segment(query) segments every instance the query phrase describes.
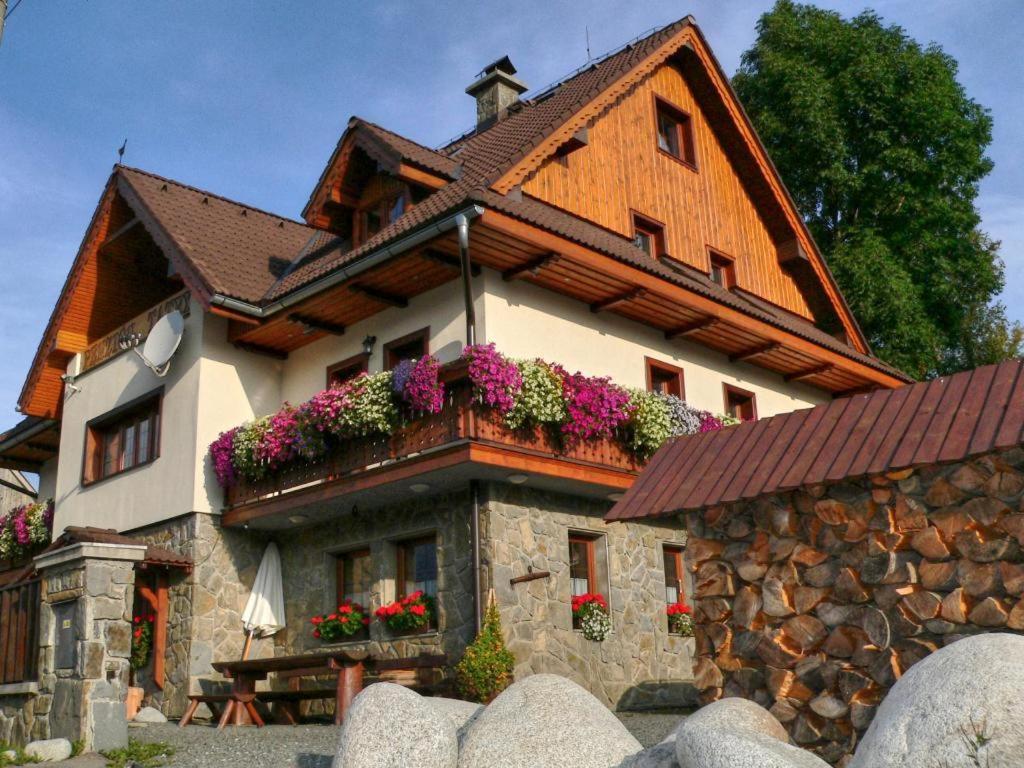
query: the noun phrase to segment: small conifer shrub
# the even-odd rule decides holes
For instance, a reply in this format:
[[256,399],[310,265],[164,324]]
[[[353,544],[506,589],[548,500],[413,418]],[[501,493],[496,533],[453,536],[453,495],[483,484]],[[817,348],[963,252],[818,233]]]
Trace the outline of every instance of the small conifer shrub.
[[488,703],[509,685],[513,680],[514,656],[504,644],[499,612],[493,597],[489,603],[482,628],[476,639],[468,646],[462,659],[456,667],[456,685],[461,696],[467,700]]

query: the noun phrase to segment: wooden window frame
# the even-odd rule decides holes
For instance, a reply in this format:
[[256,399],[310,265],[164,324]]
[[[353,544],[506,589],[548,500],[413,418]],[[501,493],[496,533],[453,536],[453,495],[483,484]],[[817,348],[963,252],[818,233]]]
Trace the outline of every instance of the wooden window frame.
[[[602,534],[576,530],[569,530],[567,538],[569,555],[570,601],[573,595],[571,585],[572,577],[571,550],[574,543],[586,545],[587,569],[587,594],[601,594],[605,597],[606,601],[610,601],[610,594],[602,591],[598,576],[597,545],[603,538]],[[572,615],[573,630],[580,630],[579,623],[576,617]]]
[[[162,416],[164,388],[160,387],[88,421],[85,426],[83,457],[81,471],[81,486],[89,486],[150,464],[160,457],[163,420]],[[104,437],[114,426],[119,424],[120,440],[123,440],[125,426],[123,422],[144,412],[149,412],[151,422],[148,443],[148,455],[145,461],[133,461],[130,467],[121,467],[107,474],[103,474]],[[139,444],[137,439],[134,445],[135,456],[138,456]],[[117,451],[121,453],[120,443]]]
[[[339,606],[344,598],[345,585],[344,570],[344,566],[347,559],[359,557],[370,557],[372,562],[372,553],[369,546],[355,549],[332,553],[335,563],[336,586],[335,591],[335,606]],[[369,609],[370,606],[364,604],[363,609]]]
[[[407,575],[405,564],[405,555],[409,547],[430,541],[437,550],[438,544],[438,537],[436,531],[411,538],[400,540],[395,543],[396,563],[396,581],[395,588],[396,600],[405,597],[405,584]],[[440,567],[435,574],[435,580],[439,582]],[[440,585],[437,590],[440,591]]]
[[[714,282],[727,290],[731,290],[737,286],[735,266],[735,259],[720,251],[712,247],[708,247],[709,269],[709,275]],[[721,269],[724,279],[722,283],[717,282],[713,276],[716,268]]]
[[[659,153],[679,163],[693,171],[698,171],[692,114],[663,97],[654,94],[653,98],[654,102],[655,128],[655,145]],[[674,121],[677,133],[676,141],[680,151],[680,156],[660,147],[660,118],[663,113]]]
[[634,246],[637,233],[642,232],[650,237],[655,251],[647,255],[654,259],[658,259],[667,254],[666,245],[665,225],[657,220],[634,209],[630,209],[633,230]]
[[742,421],[756,421],[758,417],[757,412],[756,395],[752,392],[730,384],[723,383],[723,392],[725,412],[728,415],[733,415],[730,408],[730,395],[738,395],[748,399],[751,407],[751,416],[748,420],[740,417]]
[[368,372],[370,355],[366,353],[360,353],[339,361],[327,367],[326,372],[326,388],[332,388],[334,376],[337,372],[350,368],[360,368],[359,372],[364,373]]
[[685,377],[683,369],[677,366],[649,357],[645,357],[646,381],[647,390],[652,392],[656,391],[654,384],[654,376],[655,372],[666,373],[677,378],[679,392],[677,396],[681,399],[685,399]]
[[384,370],[392,370],[402,358],[391,359],[396,349],[404,346],[418,339],[422,340],[423,354],[429,356],[430,327],[428,326],[392,340],[384,344],[383,349],[383,356]]

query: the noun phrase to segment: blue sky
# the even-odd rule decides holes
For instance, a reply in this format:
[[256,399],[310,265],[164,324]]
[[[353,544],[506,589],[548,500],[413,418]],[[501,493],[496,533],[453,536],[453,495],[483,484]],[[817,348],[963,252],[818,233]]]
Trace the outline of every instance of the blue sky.
[[[690,2],[491,2],[262,2],[178,0],[172,3],[129,0],[24,0],[8,21],[0,49],[0,335],[0,430],[16,422],[15,402],[31,358],[123,138],[128,137],[126,162],[281,214],[297,217],[350,114],[363,116],[433,147],[472,126],[475,107],[463,90],[483,65],[507,52],[529,86],[545,86],[586,61],[585,27],[595,56],[657,25],[693,13],[727,72],[735,72],[741,54],[754,40],[756,18],[771,5],[770,0],[694,0]],[[996,126],[991,151],[996,169],[983,184],[980,204],[986,231],[1002,241],[1008,286],[1003,298],[1013,317],[1024,320],[1024,123],[1024,61],[1018,46],[1024,28],[1017,0],[967,2],[891,0],[873,2],[818,2],[850,16],[869,6],[919,40],[937,42],[960,63],[960,76],[970,95],[992,110]]]

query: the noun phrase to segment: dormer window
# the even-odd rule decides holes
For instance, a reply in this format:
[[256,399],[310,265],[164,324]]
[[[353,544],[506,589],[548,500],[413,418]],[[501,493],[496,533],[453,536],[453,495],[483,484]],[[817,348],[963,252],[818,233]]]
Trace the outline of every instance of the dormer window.
[[657,141],[658,149],[677,160],[695,168],[696,160],[691,117],[685,112],[660,98],[656,98],[655,103],[657,131]]
[[659,223],[640,214],[633,213],[634,245],[644,251],[649,256],[656,258],[665,254],[664,226]]
[[716,251],[709,251],[710,261],[710,276],[712,281],[724,288],[728,290],[733,288],[736,284],[734,260]]

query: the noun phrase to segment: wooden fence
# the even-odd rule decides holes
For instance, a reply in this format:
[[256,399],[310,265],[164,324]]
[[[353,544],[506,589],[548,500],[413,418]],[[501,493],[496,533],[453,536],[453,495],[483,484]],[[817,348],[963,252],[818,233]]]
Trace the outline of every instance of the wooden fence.
[[0,588],[0,684],[36,681],[37,677],[40,605],[40,579],[35,579]]

